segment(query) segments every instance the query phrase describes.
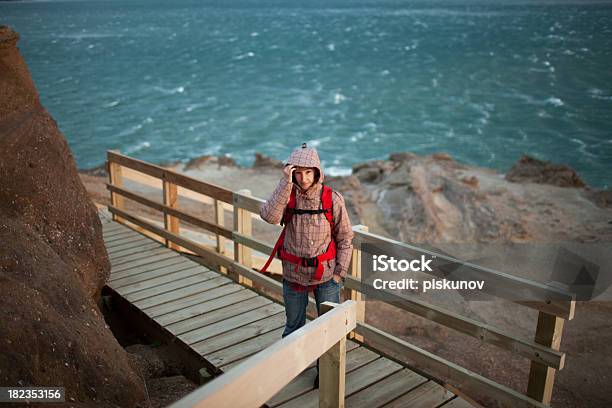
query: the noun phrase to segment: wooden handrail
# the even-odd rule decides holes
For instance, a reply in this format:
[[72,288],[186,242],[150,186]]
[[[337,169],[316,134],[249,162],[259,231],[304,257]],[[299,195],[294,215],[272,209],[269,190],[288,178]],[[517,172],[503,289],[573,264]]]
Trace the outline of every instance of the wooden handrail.
[[[174,408],[192,407],[197,408],[220,407],[245,408],[260,407],[281,390],[319,357],[321,357],[321,378],[333,376],[331,365],[324,363],[325,354],[335,351],[334,347],[341,349],[342,343],[346,341],[346,335],[356,327],[356,302],[348,301],[334,307],[326,313],[239,364],[226,373],[189,394],[170,406]],[[336,387],[331,387],[329,382],[322,381],[320,391],[320,407],[344,406],[337,403],[344,398],[344,382],[340,381]],[[339,372],[335,376],[344,378],[344,355],[340,355],[341,364],[337,368]]]
[[[236,247],[244,251],[248,248],[267,254],[271,253],[272,245],[252,237],[250,233],[250,213],[259,214],[261,207],[265,201],[259,198],[233,191],[108,150],[109,181],[107,187],[111,194],[112,204],[108,209],[119,222],[128,222],[145,231],[160,237],[170,245],[180,246],[200,256],[208,264],[217,266],[235,280],[245,284],[255,282],[272,293],[281,294],[281,287],[278,282],[240,263],[241,256],[234,260],[219,251],[219,240],[216,250],[199,244],[180,235],[178,229],[179,219],[212,232],[220,239],[225,238],[233,240]],[[563,368],[565,355],[558,350],[564,319],[573,319],[575,303],[573,294],[555,287],[460,261],[444,254],[440,254],[364,231],[356,225],[354,242],[356,251],[360,254],[362,243],[370,243],[428,254],[450,263],[461,264],[462,279],[486,279],[496,283],[496,289],[510,288],[503,298],[510,298],[513,302],[541,311],[535,341],[530,341],[515,337],[496,328],[422,301],[412,296],[385,293],[383,300],[402,309],[527,358],[532,361],[529,384],[528,397],[486,379],[493,387],[490,397],[502,400],[515,400],[521,406],[540,406],[528,404],[540,401],[545,404],[550,402],[555,371]],[[216,212],[216,223],[205,221],[179,210],[173,203],[173,197],[166,197],[167,205],[125,190],[121,176],[121,166],[161,179],[163,186],[179,186],[197,193],[212,197]],[[138,216],[124,210],[123,198],[127,198],[162,212],[166,220],[166,228],[159,227]],[[239,223],[231,230],[219,224],[223,212],[221,202],[234,205],[235,220],[239,218]],[[357,293],[362,294],[372,289],[358,278],[347,277],[346,286],[352,296]],[[362,315],[357,322],[362,329],[354,331],[356,340],[364,340],[360,336],[366,332],[377,338],[381,337],[368,328],[363,330],[365,322]],[[400,339],[392,340],[387,339],[382,343],[394,350],[405,346]],[[524,301],[511,298],[519,291],[527,295]],[[457,368],[451,363],[447,364],[444,373]],[[308,310],[312,314],[315,302],[309,300]],[[359,302],[362,311],[365,302]],[[544,301],[531,301],[531,299],[544,299]]]

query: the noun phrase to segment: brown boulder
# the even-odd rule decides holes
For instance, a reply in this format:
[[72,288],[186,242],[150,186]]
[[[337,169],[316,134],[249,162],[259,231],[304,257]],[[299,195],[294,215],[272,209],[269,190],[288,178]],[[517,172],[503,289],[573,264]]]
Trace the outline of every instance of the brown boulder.
[[566,165],[560,165],[536,159],[524,154],[519,160],[508,172],[505,177],[507,181],[516,182],[528,182],[544,184],[549,184],[561,187],[576,187],[581,188],[587,185],[581,180],[576,171]]
[[102,227],[95,208],[79,179],[74,159],[56,123],[42,106],[26,66],[16,46],[18,35],[7,27],[0,27],[0,176],[3,185],[0,191],[0,313],[0,383],[11,386],[66,386],[67,401],[132,407],[145,398],[144,385],[129,364],[127,356],[106,325],[97,307],[101,289],[109,275],[110,267],[102,236]]

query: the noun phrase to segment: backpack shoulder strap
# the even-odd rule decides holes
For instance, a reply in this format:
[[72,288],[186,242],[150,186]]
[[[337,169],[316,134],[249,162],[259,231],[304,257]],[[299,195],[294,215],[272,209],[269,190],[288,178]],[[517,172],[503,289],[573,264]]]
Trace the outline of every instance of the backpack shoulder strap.
[[292,188],[290,195],[289,201],[286,208],[285,209],[282,220],[281,221],[281,225],[287,225],[291,219],[293,215],[293,210],[295,209],[296,203],[296,197],[295,188]]
[[332,190],[330,187],[323,185],[321,196],[321,200],[323,209],[328,211],[325,211],[325,215],[330,224],[333,230],[334,223],[333,225],[333,203]]

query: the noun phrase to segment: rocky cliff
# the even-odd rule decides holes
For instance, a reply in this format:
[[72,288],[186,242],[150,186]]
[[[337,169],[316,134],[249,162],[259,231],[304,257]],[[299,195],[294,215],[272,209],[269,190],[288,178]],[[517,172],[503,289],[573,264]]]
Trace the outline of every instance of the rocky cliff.
[[101,289],[109,275],[110,267],[103,241],[101,224],[96,209],[79,178],[74,159],[56,123],[42,105],[25,63],[17,47],[18,35],[7,27],[0,27],[0,202],[0,352],[0,383],[7,386],[66,386],[67,401],[107,406],[133,407],[146,398],[142,380],[129,364],[127,354],[116,341],[100,313],[97,305]]

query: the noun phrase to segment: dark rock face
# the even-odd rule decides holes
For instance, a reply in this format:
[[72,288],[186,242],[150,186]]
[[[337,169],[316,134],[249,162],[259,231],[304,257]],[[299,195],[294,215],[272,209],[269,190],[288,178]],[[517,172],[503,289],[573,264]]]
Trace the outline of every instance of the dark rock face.
[[102,228],[95,206],[90,200],[79,178],[73,156],[55,121],[42,106],[26,66],[16,46],[18,35],[7,27],[0,27],[0,177],[2,184],[0,191],[0,327],[0,383],[7,385],[66,386],[67,401],[134,406],[145,398],[144,386],[129,364],[125,351],[121,348],[106,325],[97,307],[101,289],[109,275],[110,267],[102,236]]
[[587,186],[570,166],[554,164],[523,155],[515,165],[510,170],[505,176],[506,180],[513,182],[527,182],[549,184],[561,187],[577,187],[581,188]]

